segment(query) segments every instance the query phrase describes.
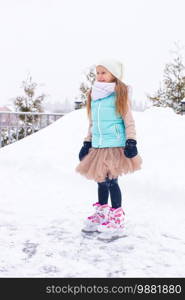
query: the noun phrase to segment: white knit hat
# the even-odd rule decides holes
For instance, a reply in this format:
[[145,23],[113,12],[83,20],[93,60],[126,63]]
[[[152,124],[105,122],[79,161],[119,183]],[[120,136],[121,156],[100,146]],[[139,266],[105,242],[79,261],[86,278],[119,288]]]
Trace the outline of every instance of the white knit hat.
[[100,65],[104,67],[117,78],[120,80],[123,80],[123,64],[119,61],[112,59],[104,59],[99,61],[98,61],[95,66],[96,66],[96,67]]

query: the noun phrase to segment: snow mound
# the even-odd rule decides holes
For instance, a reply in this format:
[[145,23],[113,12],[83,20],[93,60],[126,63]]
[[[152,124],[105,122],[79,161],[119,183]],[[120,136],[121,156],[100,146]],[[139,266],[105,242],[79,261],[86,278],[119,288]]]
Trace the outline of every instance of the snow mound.
[[125,238],[108,244],[99,241],[94,237],[85,237],[80,234],[83,221],[92,211],[91,204],[97,201],[97,184],[81,176],[74,171],[78,162],[78,154],[87,133],[88,123],[86,109],[77,110],[69,113],[44,129],[15,143],[0,149],[0,228],[1,232],[0,243],[0,276],[5,277],[131,277],[184,277],[185,273],[184,269],[185,257],[184,236],[185,220],[184,216],[185,202],[184,172],[185,158],[183,150],[185,146],[184,132],[185,118],[176,114],[170,109],[153,107],[143,112],[133,112],[136,126],[138,149],[143,160],[142,170],[119,178],[120,187],[122,191],[123,205],[126,212],[126,219]]

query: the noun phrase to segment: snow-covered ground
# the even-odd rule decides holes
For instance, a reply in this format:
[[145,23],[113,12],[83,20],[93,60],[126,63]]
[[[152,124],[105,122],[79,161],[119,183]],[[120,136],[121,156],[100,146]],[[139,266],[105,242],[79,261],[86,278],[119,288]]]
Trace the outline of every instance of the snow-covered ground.
[[142,170],[118,178],[122,192],[123,206],[126,212],[126,225],[124,238],[108,243],[99,240],[94,236],[83,236],[81,232],[83,221],[92,211],[92,203],[97,202],[97,183],[87,179],[75,172],[75,168],[78,163],[78,154],[87,131],[88,123],[85,109],[73,111],[46,128],[18,142],[0,149],[0,277],[185,277],[185,186],[184,181],[185,151],[185,139],[184,135],[185,117],[176,115],[171,109],[155,108],[154,107],[143,112],[134,112],[137,129],[138,150],[143,159]]

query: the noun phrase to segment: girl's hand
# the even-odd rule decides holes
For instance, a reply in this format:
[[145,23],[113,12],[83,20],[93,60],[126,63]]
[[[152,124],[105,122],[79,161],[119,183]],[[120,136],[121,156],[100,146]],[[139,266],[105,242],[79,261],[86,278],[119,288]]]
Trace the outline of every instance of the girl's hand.
[[137,141],[133,139],[128,139],[127,138],[125,147],[124,149],[124,153],[127,158],[131,158],[137,155],[138,153],[137,146],[136,148]]
[[92,146],[92,142],[90,141],[85,141],[84,140],[83,145],[79,153],[79,160],[81,161],[84,157],[85,156],[88,154],[89,150]]

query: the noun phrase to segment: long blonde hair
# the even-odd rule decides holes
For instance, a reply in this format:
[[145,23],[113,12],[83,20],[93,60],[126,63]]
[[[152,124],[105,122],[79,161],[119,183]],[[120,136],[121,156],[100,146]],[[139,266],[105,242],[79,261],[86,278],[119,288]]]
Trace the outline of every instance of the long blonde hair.
[[[124,83],[118,79],[116,78],[115,77],[116,87],[115,85],[116,99],[116,112],[121,115],[123,116],[127,113],[128,107],[128,86]],[[91,89],[90,89],[87,94],[87,102],[86,104],[87,114],[90,119],[91,113]]]

